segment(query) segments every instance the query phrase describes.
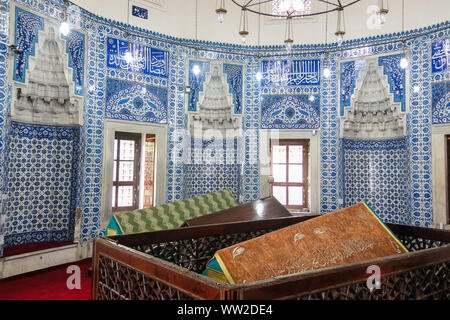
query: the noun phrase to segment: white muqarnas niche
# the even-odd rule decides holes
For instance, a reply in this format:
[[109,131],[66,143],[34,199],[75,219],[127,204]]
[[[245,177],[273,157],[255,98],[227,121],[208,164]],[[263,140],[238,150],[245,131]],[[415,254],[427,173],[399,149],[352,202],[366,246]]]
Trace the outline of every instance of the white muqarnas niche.
[[234,109],[233,100],[226,79],[226,75],[220,72],[221,68],[221,64],[211,64],[211,72],[207,73],[205,77],[204,91],[199,94],[198,111],[190,114],[190,128],[191,132],[195,137],[198,130],[202,138],[204,130],[214,130],[220,138],[224,138],[228,136],[238,136],[242,121],[240,116],[234,114]]
[[35,50],[35,55],[29,57],[29,67],[26,71],[26,83],[15,83],[14,88],[14,103],[12,107],[11,114],[13,120],[18,122],[47,125],[82,125],[82,115],[83,97],[73,94],[75,86],[72,76],[72,68],[68,68],[68,56],[65,50],[66,46],[65,40],[61,38],[56,25],[46,22],[44,30],[39,31],[38,40]]
[[373,140],[374,139],[391,139],[405,137],[406,121],[405,113],[401,111],[401,103],[394,102],[393,96],[389,91],[389,86],[387,78],[383,73],[382,67],[377,65],[377,59],[368,59],[365,64],[365,68],[361,72],[360,76],[356,84],[355,94],[351,97],[351,107],[345,109],[341,127],[341,137],[348,139]]

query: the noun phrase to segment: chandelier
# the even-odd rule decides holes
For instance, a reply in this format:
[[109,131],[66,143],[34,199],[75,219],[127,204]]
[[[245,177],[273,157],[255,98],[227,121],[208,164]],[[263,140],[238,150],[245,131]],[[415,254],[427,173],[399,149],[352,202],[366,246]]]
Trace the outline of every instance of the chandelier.
[[[282,19],[286,20],[286,29],[284,42],[287,50],[290,51],[294,42],[293,35],[293,30],[292,23],[293,19],[298,19],[336,12],[337,16],[337,28],[335,33],[339,46],[342,42],[345,34],[344,9],[362,0],[231,0],[232,3],[240,8],[241,12],[239,34],[243,43],[246,43],[246,38],[249,33],[248,26],[248,12],[277,19]],[[217,0],[216,12],[218,16],[218,20],[222,23],[227,12],[225,5],[225,0]],[[380,10],[379,14],[383,16],[384,22],[387,11],[385,7],[388,0],[380,0],[382,4]],[[319,8],[320,3],[322,6],[326,5],[326,9],[318,10],[313,8]],[[270,3],[273,5],[266,5]]]

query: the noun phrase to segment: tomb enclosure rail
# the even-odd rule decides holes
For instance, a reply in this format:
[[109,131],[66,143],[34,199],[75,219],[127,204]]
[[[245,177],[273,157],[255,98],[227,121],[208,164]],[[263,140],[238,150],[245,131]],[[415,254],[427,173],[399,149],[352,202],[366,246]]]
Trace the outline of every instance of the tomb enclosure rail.
[[[94,268],[92,292],[92,299],[118,299],[131,300],[136,299],[177,300],[202,299],[237,300],[260,299],[342,299],[349,300],[368,299],[450,299],[450,231],[394,224],[386,224],[410,252],[403,254],[305,272],[251,283],[234,285],[219,282],[202,274],[208,262],[217,250],[311,218],[316,216],[278,218],[256,221],[249,221],[191,227],[95,239],[93,259]],[[368,267],[373,265],[379,266],[381,273],[381,285],[379,289],[370,290],[367,285]]]

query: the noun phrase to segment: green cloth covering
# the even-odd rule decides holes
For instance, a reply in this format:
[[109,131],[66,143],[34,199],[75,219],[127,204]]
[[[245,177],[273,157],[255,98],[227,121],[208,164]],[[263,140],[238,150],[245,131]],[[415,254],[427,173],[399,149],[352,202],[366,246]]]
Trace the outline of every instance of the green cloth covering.
[[107,236],[114,235],[118,235],[122,234],[122,233],[118,224],[113,216],[110,220],[110,221],[107,227],[106,234]]
[[228,282],[219,264],[216,259],[217,258],[212,258],[208,263],[206,268],[202,275],[204,275],[219,281],[227,283]]
[[148,208],[125,212],[116,213],[111,219],[106,230],[107,235],[122,234],[127,234],[152,231],[170,229],[179,227],[187,220],[226,209],[239,205],[230,190],[222,190],[213,193],[202,195],[196,197]]

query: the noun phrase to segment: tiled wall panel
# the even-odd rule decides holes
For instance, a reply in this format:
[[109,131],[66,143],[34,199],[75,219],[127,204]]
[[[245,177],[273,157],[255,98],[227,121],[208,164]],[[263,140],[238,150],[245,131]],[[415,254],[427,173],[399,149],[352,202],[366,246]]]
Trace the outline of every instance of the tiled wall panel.
[[[188,59],[225,61],[228,65],[242,65],[242,84],[227,78],[230,88],[242,86],[242,95],[233,94],[237,114],[241,111],[243,132],[235,147],[237,166],[223,169],[240,182],[229,185],[225,179],[220,181],[239,193],[239,201],[244,202],[257,199],[259,195],[259,131],[265,123],[270,125],[270,119],[261,119],[263,96],[316,96],[319,109],[310,119],[312,126],[291,126],[297,129],[320,129],[320,157],[321,213],[329,212],[344,206],[345,185],[355,183],[344,171],[353,158],[346,158],[345,144],[340,137],[339,116],[353,93],[357,66],[346,73],[350,76],[344,84],[339,76],[341,61],[357,60],[361,57],[374,55],[391,56],[406,50],[411,64],[405,72],[407,81],[402,89],[404,109],[407,114],[407,135],[405,146],[408,158],[407,204],[403,208],[407,213],[398,217],[382,212],[385,218],[420,225],[429,225],[432,221],[431,166],[431,124],[444,118],[448,105],[442,102],[442,90],[431,84],[450,81],[449,69],[444,66],[442,52],[449,35],[448,22],[427,28],[377,37],[345,41],[340,49],[328,55],[327,63],[332,72],[329,78],[323,77],[320,66],[324,57],[324,45],[300,47],[304,54],[292,56],[293,65],[283,71],[288,78],[276,78],[276,66],[287,66],[285,58],[259,60],[257,56],[285,52],[283,47],[251,47],[178,39],[99,18],[75,7],[68,6],[70,23],[86,35],[85,73],[75,72],[74,82],[83,74],[84,121],[79,134],[80,144],[76,172],[76,186],[81,191],[76,197],[76,205],[82,208],[81,239],[86,241],[100,234],[103,163],[103,131],[108,112],[106,101],[109,79],[137,84],[141,89],[155,87],[167,90],[166,115],[161,117],[168,127],[167,174],[166,201],[170,202],[190,195],[196,180],[186,173],[190,171],[187,152],[190,139],[186,133],[188,111],[195,111],[197,99],[194,88],[192,99],[186,99]],[[10,43],[15,39],[9,39],[10,13],[10,4],[19,4],[42,17],[63,20],[64,2],[57,0],[0,0],[0,157],[4,160],[8,139],[11,92],[8,76],[14,74],[14,68],[8,65],[8,50],[4,43]],[[145,52],[156,57],[155,64],[147,64],[142,68],[128,65],[120,48],[126,47],[136,53]],[[114,67],[108,59],[108,38],[122,41],[123,46],[109,49],[117,53]],[[303,81],[302,60],[314,62],[312,82]],[[6,186],[4,161],[0,161],[1,191]],[[401,37],[409,38],[418,35],[424,36],[406,42],[406,48],[402,46]],[[266,74],[263,82],[256,80],[256,74],[261,71]],[[392,77],[391,84],[393,93],[398,83]],[[75,55],[71,66],[81,66]],[[339,91],[343,89],[347,92],[343,101]],[[199,51],[181,45],[198,46]],[[28,45],[34,43],[30,37],[26,37]],[[268,61],[265,70],[262,66],[263,61]],[[334,42],[327,49],[337,48]],[[226,69],[232,75],[237,70]],[[131,117],[126,119],[133,121],[141,119]],[[274,68],[270,67],[270,61],[275,61]],[[360,46],[351,50],[346,46]],[[419,88],[418,92],[412,91],[415,86]],[[210,48],[220,49],[214,53]],[[401,169],[402,159],[397,169]],[[256,54],[249,57],[246,53]],[[139,106],[139,100],[133,106]]]
[[21,245],[22,244],[53,241],[69,241],[73,239],[73,232],[76,197],[76,176],[74,176],[77,157],[75,153],[78,149],[78,128],[36,126],[12,123],[8,145],[5,193],[7,197],[3,208],[6,215],[4,234],[5,238],[5,247]]
[[382,220],[386,222],[407,224],[410,222],[409,215],[409,195],[408,191],[409,165],[409,156],[406,143],[406,138],[393,140],[375,140],[369,141],[347,140],[343,140],[344,158],[344,205],[349,206],[364,201],[377,213]]

